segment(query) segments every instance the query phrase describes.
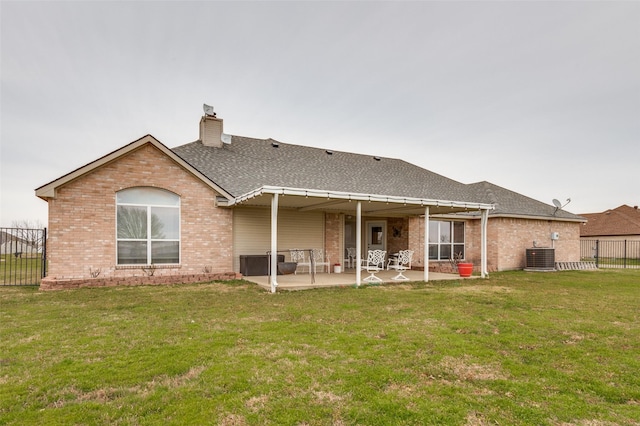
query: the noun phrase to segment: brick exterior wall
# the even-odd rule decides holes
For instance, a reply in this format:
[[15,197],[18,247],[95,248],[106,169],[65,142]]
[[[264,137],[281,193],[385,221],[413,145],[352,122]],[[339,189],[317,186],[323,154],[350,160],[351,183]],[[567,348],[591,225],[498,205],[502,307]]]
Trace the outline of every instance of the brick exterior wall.
[[414,251],[412,266],[413,269],[420,269],[424,270],[424,218],[416,217],[410,217],[407,222],[408,222],[407,238],[408,240],[408,248]]
[[[532,248],[535,240],[538,247],[555,247],[555,262],[576,262],[580,260],[580,223],[514,218],[490,218],[488,224],[489,241],[494,240],[498,243],[492,244],[489,251],[491,258],[495,258],[498,270],[523,269],[526,265],[526,248]],[[550,236],[552,232],[557,232],[561,235],[555,242],[551,241]]]
[[[405,250],[409,248],[409,233],[408,218],[389,218],[387,221],[387,253],[396,253],[401,250]],[[413,259],[415,261],[415,253]]]
[[[560,239],[554,242],[555,252],[555,261],[560,262],[576,262],[580,260],[580,223],[516,218],[490,218],[487,225],[487,266],[489,272],[519,269],[523,269],[526,265],[526,249],[533,247],[533,241],[537,242],[537,247],[551,247],[552,243],[550,238],[551,232],[559,232]],[[465,241],[466,247],[465,260],[474,264],[478,268],[481,262],[481,220],[466,220],[465,225]],[[423,262],[424,218],[411,217],[409,221],[408,242],[410,248],[415,250],[413,266],[423,268]],[[451,269],[450,261],[429,261],[430,270],[450,273]]]
[[[336,213],[325,213],[325,249],[327,258],[330,259],[332,264],[339,263],[344,268],[343,262],[344,264],[343,256],[341,255],[341,251],[343,228],[344,228],[342,216]],[[331,272],[333,272],[333,266],[331,266]]]
[[123,189],[140,186],[148,186],[172,191],[181,197],[181,262],[178,268],[159,267],[155,272],[155,277],[211,273],[222,274],[232,271],[232,210],[215,207],[215,192],[152,145],[147,144],[111,163],[105,165],[57,189],[56,197],[49,200],[48,280],[83,280],[91,278],[90,271],[100,270],[99,278],[115,278],[122,279],[144,275],[140,267],[116,268],[116,192]]

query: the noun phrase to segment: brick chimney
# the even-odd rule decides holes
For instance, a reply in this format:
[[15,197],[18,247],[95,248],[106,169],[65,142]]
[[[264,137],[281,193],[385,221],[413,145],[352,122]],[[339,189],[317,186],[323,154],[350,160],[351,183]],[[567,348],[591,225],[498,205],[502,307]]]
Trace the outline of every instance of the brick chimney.
[[201,119],[200,124],[200,139],[203,145],[220,148],[223,146],[223,120],[218,118],[214,115],[209,115],[205,114]]

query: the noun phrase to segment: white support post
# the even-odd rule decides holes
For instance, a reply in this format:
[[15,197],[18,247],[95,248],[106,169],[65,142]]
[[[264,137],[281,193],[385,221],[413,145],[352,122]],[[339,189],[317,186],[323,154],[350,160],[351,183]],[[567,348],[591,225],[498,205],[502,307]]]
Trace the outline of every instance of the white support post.
[[424,254],[423,252],[424,260],[423,262],[424,266],[424,281],[427,282],[429,281],[429,206],[425,207],[424,232]]
[[271,292],[275,294],[278,283],[276,278],[277,276],[277,231],[278,209],[278,199],[279,194],[276,193],[272,195],[271,206],[271,231],[270,268],[270,278]]
[[359,287],[361,283],[361,268],[362,250],[361,245],[362,241],[361,232],[361,201],[357,201],[356,210],[356,285]]
[[484,278],[488,275],[487,258],[487,233],[488,215],[489,211],[485,209],[481,211],[481,277]]

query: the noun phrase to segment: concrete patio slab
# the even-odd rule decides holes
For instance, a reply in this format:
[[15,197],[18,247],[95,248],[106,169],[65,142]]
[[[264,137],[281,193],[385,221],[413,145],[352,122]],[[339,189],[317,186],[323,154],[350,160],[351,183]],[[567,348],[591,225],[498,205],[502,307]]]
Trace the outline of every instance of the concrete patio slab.
[[[278,285],[277,290],[299,290],[330,287],[355,286],[356,280],[356,274],[354,269],[341,273],[315,273],[315,282],[312,283],[312,276],[308,273],[302,273],[287,275],[278,275],[277,278]],[[424,277],[423,271],[405,271],[404,275],[410,280],[406,281],[393,280],[398,271],[382,271],[376,274],[383,282],[373,284],[395,283],[394,284],[406,282],[419,281],[423,281]],[[429,272],[429,281],[458,280],[480,278],[480,276],[473,276],[469,278],[462,278],[457,274],[449,274],[443,273]],[[256,283],[260,287],[270,291],[269,276],[245,276],[244,280]],[[368,277],[368,273],[363,270],[361,279]],[[369,285],[370,283],[362,281],[361,285]]]

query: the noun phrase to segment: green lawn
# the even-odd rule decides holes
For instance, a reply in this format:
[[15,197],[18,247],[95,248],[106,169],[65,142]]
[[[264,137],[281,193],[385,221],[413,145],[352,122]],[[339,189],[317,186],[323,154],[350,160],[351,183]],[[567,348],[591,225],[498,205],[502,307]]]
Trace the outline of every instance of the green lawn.
[[640,425],[640,272],[616,270],[545,273],[495,273],[490,279],[328,289],[271,294],[244,282],[158,287],[130,287],[41,292],[34,288],[0,288],[0,424],[138,425],[155,424],[280,425],[396,425],[400,424],[503,425]]
[[27,254],[17,257],[12,254],[6,254],[0,255],[0,286],[23,285],[39,285],[42,273],[42,260],[39,254],[34,253],[30,255]]

